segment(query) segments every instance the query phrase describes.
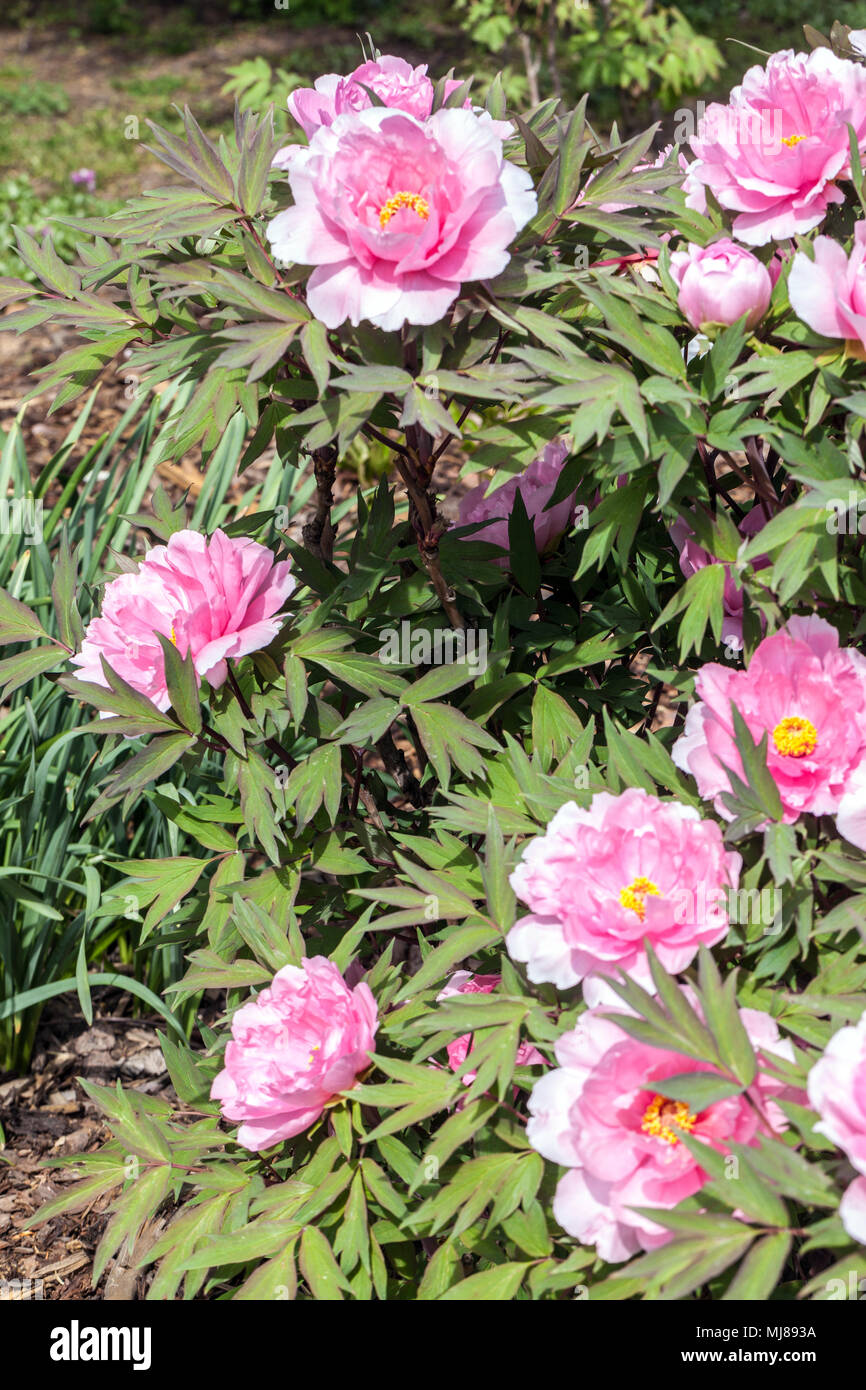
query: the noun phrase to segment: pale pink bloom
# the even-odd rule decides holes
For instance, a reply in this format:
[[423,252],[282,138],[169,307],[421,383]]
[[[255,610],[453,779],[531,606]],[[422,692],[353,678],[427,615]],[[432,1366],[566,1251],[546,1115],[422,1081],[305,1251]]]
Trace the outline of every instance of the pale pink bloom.
[[858,30],[851,29],[847,36],[849,44],[860,54],[866,57],[866,30],[862,29]]
[[[501,981],[501,974],[484,975],[458,970],[452,974],[443,990],[436,997],[440,1001],[458,994],[488,994],[494,991]],[[473,1046],[473,1035],[469,1033],[455,1039],[447,1045],[449,1065],[452,1071],[460,1070]],[[529,1041],[521,1041],[518,1047],[516,1057],[516,1066],[529,1066],[547,1063],[544,1057]],[[463,1074],[463,1083],[470,1085],[478,1073],[473,1070]]]
[[694,1113],[685,1103],[664,1099],[657,1083],[684,1073],[717,1074],[711,1065],[641,1043],[627,1035],[607,1011],[589,1010],[555,1043],[559,1068],[546,1073],[535,1085],[529,1100],[528,1142],[547,1159],[571,1170],[558,1182],[552,1210],[560,1226],[582,1243],[595,1245],[602,1260],[618,1264],[637,1252],[667,1244],[673,1233],[631,1208],[639,1206],[668,1210],[700,1190],[708,1176],[678,1136],[685,1131],[723,1153],[730,1140],[752,1146],[761,1134],[784,1131],[787,1122],[774,1098],[796,1096],[761,1068],[761,1060],[779,1056],[794,1061],[791,1043],[781,1040],[771,1016],[747,1008],[738,1012],[759,1057],[759,1074],[747,1092],[724,1099]]
[[[843,1151],[857,1172],[866,1175],[866,1013],[857,1024],[844,1027],[835,1033],[808,1076],[808,1095],[810,1103],[822,1118],[815,1128]],[[849,1185],[840,1204],[840,1215],[846,1233],[866,1245],[866,1176],[862,1176]]]
[[[547,508],[570,451],[567,439],[553,439],[523,473],[517,475],[487,494],[488,483],[484,482],[463,496],[460,503],[457,522],[458,527],[485,522],[484,527],[465,538],[471,540],[479,540],[509,549],[508,522],[519,490],[528,516],[533,524],[537,549],[540,554],[552,548],[570,525],[574,514],[574,494]],[[504,568],[509,563],[506,555],[495,562]]]
[[[363,63],[346,76],[330,73],[319,77],[312,88],[296,89],[288,98],[289,111],[301,126],[309,139],[321,125],[330,125],[337,116],[370,108],[373,104],[369,92],[373,91],[386,108],[403,111],[423,122],[430,116],[434,97],[434,84],[427,74],[427,65],[412,66],[402,58],[383,54],[379,59]],[[452,79],[446,83],[445,99],[462,84],[458,80]],[[469,108],[471,104],[468,98],[463,106]]]
[[820,1058],[811,1069],[807,1080],[810,1105],[822,1116],[815,1128],[840,1148],[860,1175],[866,1175],[866,1013],[856,1025],[845,1026],[833,1035]]
[[[743,647],[743,591],[730,564],[725,564],[725,577],[723,595],[723,607],[722,642],[734,650],[741,651]],[[681,516],[670,528],[670,535],[679,552],[680,571],[687,578],[708,565],[718,563],[697,541],[687,520]],[[758,504],[743,519],[738,528],[744,539],[751,538],[763,528],[767,520],[762,508]],[[755,571],[766,567],[770,563],[768,557],[762,556],[751,563]]]
[[501,135],[490,117],[461,109],[442,109],[423,122],[403,112],[372,108],[337,117],[314,132],[309,147],[294,154],[288,172],[295,205],[277,215],[268,226],[268,238],[278,259],[315,267],[306,287],[310,311],[331,329],[348,319],[356,326],[363,318],[386,330],[397,330],[403,323],[432,324],[444,316],[466,282],[498,276],[511,259],[508,248],[519,230],[534,216],[537,204],[530,174],[504,159]]
[[854,244],[849,258],[841,245],[829,237],[819,236],[813,241],[814,259],[799,251],[794,257],[788,280],[788,292],[792,310],[812,329],[827,337],[858,341],[866,349],[866,221],[858,220],[854,230]]
[[705,247],[689,243],[687,251],[678,251],[671,256],[670,267],[672,277],[679,290],[677,304],[693,328],[702,332],[714,327],[731,325],[747,313],[746,328],[753,329],[766,312],[771,299],[774,281],[769,270],[753,254],[729,239],[724,238]]
[[617,796],[598,792],[584,811],[571,801],[558,810],[543,835],[530,841],[510,879],[516,895],[532,909],[509,932],[505,943],[512,958],[527,963],[527,974],[534,983],[551,982],[564,989],[584,981],[584,997],[592,1004],[602,997],[600,975],[625,971],[654,993],[644,942],[647,937],[665,969],[674,974],[686,968],[702,944],[710,946],[723,939],[728,930],[727,889],[736,889],[742,861],[738,853],[726,850],[718,824],[701,819],[697,810],[674,801],[663,802],[641,789],[630,788]]
[[[714,663],[704,665],[695,677],[698,702],[689,710],[683,733],[671,749],[675,764],[695,777],[701,797],[712,799],[720,816],[731,819],[720,794],[731,789],[725,767],[743,777],[741,761],[735,745],[731,704],[735,704],[757,743],[767,732],[767,766],[779,789],[785,821],[791,823],[807,812],[817,815],[837,813],[850,789],[844,808],[855,835],[864,813],[865,788],[854,794],[854,778],[866,761],[866,659],[855,648],[840,648],[838,632],[822,618],[794,616],[785,627],[759,644],[746,670]],[[840,822],[840,831],[859,843]]]
[[828,48],[819,48],[806,55],[787,50],[771,55],[765,67],[755,65],[746,72],[741,85],[732,90],[727,107],[713,102],[705,111],[691,144],[697,159],[690,167],[687,180],[692,197],[697,183],[708,187],[723,208],[734,212],[733,235],[753,246],[794,236],[815,228],[824,218],[830,205],[845,201],[835,181],[851,177],[848,123],[852,123],[860,151],[866,147],[866,71],[861,64],[838,58]]
[[378,1024],[375,999],[365,982],[350,989],[334,963],[322,956],[304,959],[300,968],[286,965],[275,976],[271,985],[232,1016],[232,1039],[226,1047],[225,1066],[212,1083],[211,1097],[220,1101],[223,1118],[233,1122],[242,1121],[236,1141],[255,1153],[309,1129],[332,1098],[351,1088],[358,1074],[367,1068]]
[[860,1177],[853,1181],[848,1187],[842,1197],[839,1208],[839,1214],[846,1233],[860,1243],[866,1245],[866,1177]]
[[227,658],[236,659],[269,645],[286,620],[278,614],[295,587],[289,560],[276,562],[268,548],[248,538],[230,538],[218,528],[210,538],[189,529],[172,534],[167,544],[153,547],[144,557],[136,571],[122,574],[105,586],[101,615],[89,623],[80,653],[71,658],[82,678],[107,687],[100,657],[124,680],[165,712],[171,704],[165,680],[164,659],[157,632],[172,641],[183,658],[191,651],[197,677],[216,689],[227,679]]

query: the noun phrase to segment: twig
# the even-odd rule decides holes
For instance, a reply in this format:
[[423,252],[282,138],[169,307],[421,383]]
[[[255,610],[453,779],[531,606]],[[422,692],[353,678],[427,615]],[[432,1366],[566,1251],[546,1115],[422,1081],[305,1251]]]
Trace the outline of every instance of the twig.
[[313,451],[314,469],[316,484],[316,503],[314,515],[303,525],[302,538],[305,546],[315,557],[327,563],[332,562],[334,531],[330,515],[333,502],[333,489],[336,473],[337,450],[330,445]]

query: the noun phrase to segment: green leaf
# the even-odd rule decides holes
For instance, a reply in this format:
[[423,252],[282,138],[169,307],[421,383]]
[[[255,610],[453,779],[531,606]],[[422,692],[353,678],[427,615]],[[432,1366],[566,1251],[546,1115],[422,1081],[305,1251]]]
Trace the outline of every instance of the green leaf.
[[48,640],[48,634],[33,611],[5,590],[0,589],[0,644],[22,641],[27,641],[37,638]]
[[343,1301],[342,1290],[346,1285],[327,1238],[320,1230],[313,1226],[306,1226],[301,1239],[299,1258],[300,1269],[314,1298],[318,1301]]
[[532,1262],[506,1262],[491,1269],[472,1275],[449,1288],[439,1296],[438,1301],[508,1301],[513,1300]]
[[762,1301],[768,1299],[779,1281],[791,1248],[792,1238],[787,1232],[781,1232],[765,1236],[754,1244],[722,1297],[724,1301]]
[[685,1102],[694,1113],[698,1113],[722,1100],[741,1093],[744,1088],[737,1082],[716,1074],[695,1072],[690,1072],[657,1079],[652,1083],[655,1089],[665,1096]]

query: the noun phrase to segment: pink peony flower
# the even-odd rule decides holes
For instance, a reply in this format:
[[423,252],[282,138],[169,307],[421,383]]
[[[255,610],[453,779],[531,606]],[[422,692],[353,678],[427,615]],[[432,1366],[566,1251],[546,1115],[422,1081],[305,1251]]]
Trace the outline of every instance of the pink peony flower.
[[410,115],[379,107],[340,116],[314,132],[309,147],[295,153],[288,172],[295,205],[277,215],[268,226],[268,237],[278,259],[314,266],[306,290],[312,314],[333,329],[348,319],[355,325],[365,318],[384,330],[396,330],[405,322],[428,325],[440,320],[458,295],[463,282],[494,277],[509,263],[508,244],[537,211],[530,175],[504,159],[501,137],[490,117],[459,109],[441,109],[424,123]]
[[[552,497],[563,466],[570,453],[569,442],[563,439],[553,439],[523,473],[515,476],[487,495],[487,483],[483,482],[462,497],[456,523],[461,526],[485,522],[484,527],[466,539],[477,539],[509,549],[508,520],[513,509],[517,491],[521,493],[528,516],[533,522],[537,550],[541,553],[551,549],[570,525],[574,510],[574,494],[547,510],[547,505]],[[506,555],[495,562],[504,568],[509,563]]]
[[[785,1118],[773,1097],[794,1095],[762,1069],[748,1092],[719,1101],[694,1114],[685,1103],[664,1098],[657,1084],[682,1073],[715,1073],[713,1066],[638,1042],[597,1010],[590,1010],[555,1045],[560,1067],[545,1074],[532,1088],[527,1139],[542,1156],[571,1170],[558,1182],[552,1210],[561,1227],[581,1242],[595,1245],[601,1258],[613,1264],[668,1242],[672,1232],[631,1209],[637,1205],[669,1210],[704,1186],[706,1174],[678,1136],[685,1131],[723,1153],[729,1140],[752,1145],[760,1134],[784,1131]],[[781,1040],[771,1016],[749,1009],[740,1009],[741,1020],[760,1058],[775,1055],[794,1060],[790,1043]]]
[[857,845],[866,834],[866,791],[854,774],[866,772],[866,658],[853,648],[840,648],[838,632],[824,620],[813,616],[790,618],[784,628],[759,644],[746,670],[713,663],[702,666],[695,681],[699,700],[689,711],[684,731],[671,750],[675,764],[695,777],[701,797],[713,799],[719,815],[731,819],[720,794],[731,789],[725,766],[742,776],[742,767],[733,736],[732,702],[736,705],[756,742],[768,732],[767,766],[779,789],[786,823],[793,823],[804,811],[819,815],[844,811],[846,830],[840,818],[839,829]]
[[[494,991],[501,981],[501,975],[495,974],[485,975],[462,971],[458,971],[452,974],[447,984],[436,998],[440,1001],[457,994],[488,994]],[[451,1071],[457,1071],[461,1068],[473,1046],[473,1036],[470,1032],[455,1039],[446,1046]],[[517,1048],[516,1061],[517,1066],[546,1065],[546,1059],[530,1042],[522,1041]],[[474,1070],[464,1074],[463,1078],[465,1085],[470,1085],[478,1073]]]
[[814,240],[814,261],[799,251],[794,257],[788,280],[788,292],[791,306],[800,319],[815,331],[828,337],[856,341],[866,350],[866,221],[860,219],[854,228],[854,242],[850,257],[846,256],[844,248],[831,238],[820,236]]
[[820,1058],[811,1069],[807,1082],[809,1102],[822,1118],[815,1128],[841,1148],[859,1174],[866,1175],[866,1013],[856,1025],[845,1026],[833,1035]]
[[701,819],[696,810],[674,801],[663,802],[643,790],[631,788],[621,794],[597,793],[586,811],[570,801],[556,813],[543,835],[530,841],[510,879],[516,895],[532,908],[509,932],[505,943],[512,958],[527,963],[529,979],[537,983],[548,981],[566,989],[584,980],[584,997],[593,1005],[603,996],[603,983],[596,976],[626,971],[651,992],[655,991],[643,942],[648,937],[663,966],[673,974],[685,969],[703,943],[709,946],[723,939],[728,929],[726,890],[738,887],[741,855],[725,850],[719,825]]
[[[722,641],[733,650],[741,651],[743,647],[743,592],[730,565],[724,565],[726,571],[723,594],[724,614],[722,628]],[[670,535],[679,552],[680,570],[686,579],[709,564],[719,563],[698,543],[686,518],[679,517],[670,528]],[[744,539],[751,538],[763,528],[767,519],[759,504],[745,516],[738,528]],[[766,567],[769,563],[768,557],[764,556],[753,561],[753,567],[756,571]]]
[[[843,1151],[857,1172],[866,1175],[866,1013],[857,1024],[843,1027],[833,1035],[820,1058],[810,1071],[807,1083],[809,1102],[822,1118],[815,1128]],[[859,1242],[866,1244],[866,1176],[862,1176],[849,1185],[840,1203],[840,1214],[845,1231]]]
[[81,651],[71,659],[82,678],[107,687],[100,659],[103,655],[113,670],[127,683],[150,698],[159,709],[166,711],[171,703],[166,686],[163,654],[156,633],[169,637],[183,657],[191,650],[197,676],[216,688],[226,680],[228,658],[235,659],[264,647],[277,635],[285,619],[277,615],[295,587],[289,560],[275,562],[269,549],[248,538],[230,538],[218,528],[210,538],[189,529],[173,534],[167,544],[151,548],[136,571],[122,574],[105,586],[101,616],[89,622]]
[[373,994],[364,982],[350,990],[335,964],[323,956],[302,960],[301,968],[286,965],[275,975],[272,984],[234,1014],[231,1040],[226,1047],[225,1066],[212,1083],[211,1097],[220,1101],[224,1119],[242,1122],[236,1139],[254,1153],[309,1129],[332,1098],[352,1086],[357,1075],[366,1069],[377,1028],[377,1010]]
[[765,67],[755,65],[746,72],[741,85],[733,89],[727,107],[714,102],[707,109],[690,144],[698,160],[690,166],[687,181],[692,207],[698,183],[710,189],[721,206],[736,213],[732,234],[749,245],[760,245],[808,231],[821,223],[830,204],[845,201],[835,181],[850,177],[850,155],[847,123],[853,124],[860,149],[866,148],[866,71],[861,64],[836,57],[829,49],[819,48],[804,56],[789,50],[772,54]]
[[672,278],[679,288],[678,305],[692,327],[701,332],[719,326],[731,325],[747,313],[746,327],[752,330],[765,314],[771,299],[774,281],[769,270],[750,252],[726,238],[704,247],[689,243],[687,250],[675,252],[671,257],[670,267]]
[[[403,111],[423,122],[430,116],[434,97],[434,84],[428,76],[426,64],[413,67],[401,57],[383,54],[379,59],[363,63],[347,76],[327,74],[317,79],[313,88],[296,89],[288,98],[288,109],[309,138],[323,125],[331,125],[337,116],[370,108],[374,105],[368,92],[373,91],[386,108]],[[453,78],[446,83],[445,99],[462,84]],[[468,98],[463,107],[470,108],[471,104]]]

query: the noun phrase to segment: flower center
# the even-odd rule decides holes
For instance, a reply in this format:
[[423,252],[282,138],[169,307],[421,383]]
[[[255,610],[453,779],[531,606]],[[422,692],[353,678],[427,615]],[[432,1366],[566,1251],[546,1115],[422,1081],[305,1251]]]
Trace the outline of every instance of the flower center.
[[632,883],[620,891],[619,900],[623,907],[634,911],[642,921],[645,916],[645,897],[650,896],[660,896],[660,890],[652,881],[645,877],[641,876],[634,879]]
[[787,137],[782,137],[782,143],[786,146],[790,148],[795,146],[808,138],[806,135],[799,134],[795,134]]
[[776,749],[781,755],[799,758],[812,753],[817,745],[817,731],[811,721],[799,716],[788,716],[777,723],[772,736]]
[[646,1108],[640,1129],[648,1135],[660,1138],[673,1146],[679,1142],[678,1136],[670,1126],[675,1125],[679,1130],[691,1132],[697,1121],[697,1116],[691,1113],[686,1103],[673,1100],[657,1094]]
[[426,221],[429,216],[429,203],[419,194],[406,191],[398,191],[384,203],[379,212],[379,218],[381,229],[385,228],[395,213],[401,209],[408,207],[417,214],[419,218]]

